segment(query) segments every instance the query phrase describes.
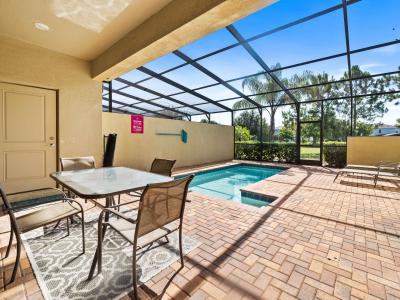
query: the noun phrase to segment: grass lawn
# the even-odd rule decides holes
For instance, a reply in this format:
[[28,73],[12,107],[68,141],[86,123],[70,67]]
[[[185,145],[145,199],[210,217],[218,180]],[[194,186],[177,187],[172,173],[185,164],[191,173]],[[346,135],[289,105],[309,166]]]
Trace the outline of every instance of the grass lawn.
[[317,148],[301,147],[300,152],[300,157],[301,159],[312,160],[319,160],[320,156],[320,150],[321,149]]

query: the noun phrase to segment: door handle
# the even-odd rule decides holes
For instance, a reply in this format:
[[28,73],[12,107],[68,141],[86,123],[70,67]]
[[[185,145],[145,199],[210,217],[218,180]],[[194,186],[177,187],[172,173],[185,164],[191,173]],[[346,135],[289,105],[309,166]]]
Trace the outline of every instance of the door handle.
[[49,146],[51,147],[55,147],[57,145],[54,143],[50,143]]

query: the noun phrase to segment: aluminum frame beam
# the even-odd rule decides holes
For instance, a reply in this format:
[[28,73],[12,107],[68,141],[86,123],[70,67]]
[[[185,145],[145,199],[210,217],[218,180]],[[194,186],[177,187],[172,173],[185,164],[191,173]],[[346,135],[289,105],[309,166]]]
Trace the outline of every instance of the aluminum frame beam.
[[255,106],[259,108],[262,106],[260,105],[249,97],[216,75],[204,67],[200,64],[194,61],[189,57],[182,52],[178,50],[176,50],[172,52],[180,58],[184,60],[192,66],[213,79],[225,87]]
[[226,111],[231,111],[231,109],[209,98],[190,89],[170,79],[151,70],[143,66],[136,69],[142,72],[152,76],[155,78],[160,80],[171,85],[188,93],[192,95],[202,99],[211,104],[218,106]]
[[[136,100],[140,101],[140,103],[133,103],[136,104],[144,103],[148,104],[162,108],[163,108],[164,112],[166,110],[185,116],[190,116],[187,113],[162,105],[152,101],[143,99],[139,97],[134,96],[127,93],[115,90],[113,90],[113,93],[130,98]],[[130,104],[126,104],[127,107]]]
[[[153,114],[161,116],[164,118],[168,118],[172,119],[174,117],[168,116],[170,115],[163,114],[158,111],[154,111],[139,107],[135,106],[134,104],[126,105],[126,103],[118,101],[119,100],[112,100],[113,103],[119,104],[124,106],[125,107],[131,107],[131,108],[139,110]],[[103,97],[103,101],[104,100],[108,101],[108,98]],[[121,110],[120,108],[115,108],[113,109],[117,109]],[[127,111],[127,113],[131,113],[129,112]]]
[[203,113],[208,113],[208,111],[198,108],[197,108],[190,104],[188,104],[184,102],[171,97],[170,95],[165,95],[154,90],[144,87],[140,85],[121,78],[116,78],[115,80],[133,87],[160,97],[160,98],[148,100],[149,101],[155,100],[159,99],[164,98],[168,100],[185,106]]
[[287,90],[285,86],[281,81],[273,72],[269,67],[252,47],[247,43],[243,37],[237,30],[233,25],[230,25],[226,27],[233,37],[237,39],[238,41],[245,49],[251,56],[266,72],[276,83],[288,96],[291,99],[296,103],[298,103],[299,102],[291,92]]

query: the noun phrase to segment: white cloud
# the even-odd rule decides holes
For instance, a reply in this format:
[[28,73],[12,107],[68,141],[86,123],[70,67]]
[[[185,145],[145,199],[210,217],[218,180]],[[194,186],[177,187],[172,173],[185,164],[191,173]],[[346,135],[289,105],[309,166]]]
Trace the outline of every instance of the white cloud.
[[398,52],[400,52],[400,45],[396,44],[395,45],[379,48],[375,50],[377,54],[378,53],[388,54],[390,55],[394,54]]
[[360,69],[363,70],[368,70],[384,66],[384,64],[378,63],[366,63],[368,64],[363,64],[359,65]]

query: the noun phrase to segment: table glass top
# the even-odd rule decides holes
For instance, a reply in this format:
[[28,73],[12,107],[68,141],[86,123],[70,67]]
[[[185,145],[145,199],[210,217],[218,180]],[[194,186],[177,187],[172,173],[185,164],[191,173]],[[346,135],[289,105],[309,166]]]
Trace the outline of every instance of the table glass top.
[[148,184],[166,182],[173,180],[173,178],[139,170],[123,167],[110,167],[108,168],[88,169],[84,170],[53,172],[50,176],[63,186],[70,189],[80,197],[93,198],[101,197],[142,189]]

